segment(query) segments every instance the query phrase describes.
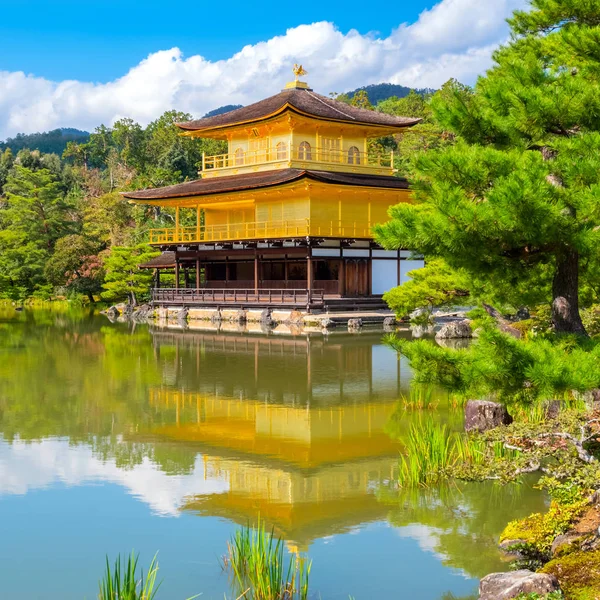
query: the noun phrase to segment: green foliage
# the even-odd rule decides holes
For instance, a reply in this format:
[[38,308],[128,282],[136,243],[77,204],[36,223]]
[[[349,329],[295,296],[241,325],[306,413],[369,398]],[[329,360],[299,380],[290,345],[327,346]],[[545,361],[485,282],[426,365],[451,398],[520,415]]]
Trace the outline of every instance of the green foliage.
[[399,318],[405,317],[417,308],[424,307],[431,309],[435,307],[461,305],[468,293],[463,286],[464,282],[460,274],[448,267],[443,260],[438,260],[429,261],[424,268],[409,272],[410,280],[399,286],[385,293],[383,297],[386,302]]
[[559,578],[561,589],[565,592],[565,597],[574,600],[596,600],[600,595],[600,550],[588,552],[577,552],[557,558],[547,563],[540,571],[552,574]]
[[421,422],[412,423],[405,441],[406,449],[400,460],[398,480],[401,486],[406,487],[428,486],[452,477],[465,480],[508,479],[510,472],[516,470],[522,461],[518,460],[519,452],[506,448],[503,442],[490,443],[481,437],[451,431],[446,424],[440,424],[428,419]]
[[98,600],[154,600],[161,583],[156,582],[159,566],[155,555],[145,576],[142,569],[138,576],[138,564],[139,556],[132,552],[126,561],[119,555],[112,570],[107,556],[105,573],[100,582]]
[[519,340],[488,326],[483,328],[479,337],[466,349],[453,349],[441,347],[431,341],[422,340],[410,342],[389,335],[386,342],[406,356],[415,372],[415,380],[420,383],[440,385],[465,397],[476,398],[493,397],[506,403],[529,404],[537,401],[563,396],[573,390],[584,392],[600,386],[600,344],[585,339],[561,338],[534,338],[527,340]]
[[440,126],[460,137],[457,144],[421,155],[417,161],[416,204],[396,206],[391,212],[392,221],[375,229],[379,240],[388,248],[411,247],[430,257],[443,257],[452,268],[468,271],[476,294],[514,305],[550,304],[559,299],[552,316],[558,331],[583,333],[578,311],[577,273],[581,270],[582,284],[596,276],[600,230],[598,213],[600,158],[600,97],[597,92],[600,81],[600,58],[596,51],[596,3],[574,0],[567,3],[533,0],[530,13],[517,13],[511,21],[513,35],[511,42],[494,53],[495,67],[477,82],[473,96],[454,90],[433,98],[431,106]]
[[591,306],[582,312],[582,319],[587,332],[592,336],[596,336],[600,335],[600,304],[596,304]]
[[286,553],[283,540],[275,538],[273,532],[267,533],[264,524],[259,521],[255,529],[247,526],[236,531],[228,543],[228,552],[224,566],[232,572],[235,590],[245,598],[256,600],[306,600],[308,596],[308,588],[311,563],[297,555],[290,556],[286,561]]
[[138,295],[147,293],[152,280],[152,272],[138,269],[138,265],[150,260],[159,254],[144,244],[131,247],[112,246],[109,254],[104,261],[104,266],[106,274],[103,286],[105,290],[101,296],[105,299],[111,301],[120,300],[128,298],[132,304],[136,304]]
[[574,522],[582,515],[589,503],[586,499],[580,499],[572,503],[562,504],[553,499],[548,511],[544,513],[535,513],[523,519],[509,522],[500,537],[500,541],[511,540],[524,540],[519,546],[520,551],[526,545],[529,554],[535,553],[543,562],[547,562],[551,556],[550,552],[552,543],[557,536],[568,531]]

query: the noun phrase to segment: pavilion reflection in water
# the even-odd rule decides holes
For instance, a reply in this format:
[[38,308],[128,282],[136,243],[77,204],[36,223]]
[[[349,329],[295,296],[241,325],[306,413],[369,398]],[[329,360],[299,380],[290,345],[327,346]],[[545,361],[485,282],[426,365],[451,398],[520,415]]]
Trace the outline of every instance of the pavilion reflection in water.
[[155,349],[171,384],[151,389],[150,400],[156,410],[169,414],[163,425],[153,427],[152,434],[164,440],[195,446],[204,457],[204,478],[226,478],[228,492],[187,498],[182,509],[230,519],[242,524],[255,521],[259,515],[294,547],[305,549],[312,540],[370,521],[385,518],[388,508],[377,501],[377,489],[393,480],[400,448],[384,431],[401,393],[407,391],[411,377],[407,366],[381,342],[381,335],[279,338],[261,336],[154,332]]

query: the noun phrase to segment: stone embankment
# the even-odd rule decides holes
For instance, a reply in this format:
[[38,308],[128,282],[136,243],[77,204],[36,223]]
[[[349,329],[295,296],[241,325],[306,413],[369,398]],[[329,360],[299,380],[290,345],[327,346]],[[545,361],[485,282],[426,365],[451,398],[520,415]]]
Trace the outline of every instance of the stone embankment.
[[150,322],[168,326],[174,325],[191,327],[218,326],[223,330],[243,326],[252,330],[256,329],[265,332],[283,325],[300,329],[305,332],[325,332],[335,329],[346,329],[351,332],[359,332],[365,327],[375,327],[382,328],[386,331],[394,331],[399,323],[391,311],[383,311],[310,314],[304,311],[285,309],[257,309],[219,308],[157,307],[142,305],[135,307],[123,303],[111,307],[103,313],[112,320],[128,320],[136,322]]

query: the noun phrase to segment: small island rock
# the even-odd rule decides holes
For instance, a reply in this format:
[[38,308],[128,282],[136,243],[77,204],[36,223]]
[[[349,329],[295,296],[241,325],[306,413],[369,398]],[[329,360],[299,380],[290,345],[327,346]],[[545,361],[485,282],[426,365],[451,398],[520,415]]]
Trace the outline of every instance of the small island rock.
[[483,578],[480,583],[479,590],[479,600],[507,600],[515,598],[521,594],[530,594],[534,593],[542,595],[559,590],[558,580],[552,575],[541,573],[537,573],[527,570],[519,570],[517,571],[502,573],[493,573]]
[[469,400],[465,407],[465,431],[477,431],[481,432],[512,423],[512,418],[503,404],[481,400]]
[[472,330],[469,320],[463,320],[459,321],[453,321],[444,324],[436,334],[436,339],[447,339],[468,338],[472,338]]

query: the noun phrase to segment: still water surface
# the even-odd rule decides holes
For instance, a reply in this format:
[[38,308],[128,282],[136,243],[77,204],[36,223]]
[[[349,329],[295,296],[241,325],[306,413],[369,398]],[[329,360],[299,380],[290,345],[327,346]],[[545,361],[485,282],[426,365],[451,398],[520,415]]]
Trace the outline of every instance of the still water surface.
[[[286,541],[290,551],[307,552],[312,561],[311,586],[315,597],[325,600],[390,598],[434,600],[473,595],[480,576],[505,568],[494,542],[507,521],[541,509],[545,500],[528,484],[504,487],[482,484],[407,492],[397,491],[394,481],[402,437],[419,414],[405,409],[398,399],[408,394],[412,374],[406,362],[383,344],[380,333],[318,335],[314,337],[236,332],[184,331],[110,323],[103,317],[74,312],[66,314],[37,311],[18,313],[0,313],[0,599],[78,600],[95,598],[105,559],[135,548],[146,566],[159,550],[163,600],[182,600],[201,591],[204,600],[231,598],[227,578],[218,564],[235,527],[260,517]],[[437,410],[426,413],[459,429],[462,416],[441,397]]]

